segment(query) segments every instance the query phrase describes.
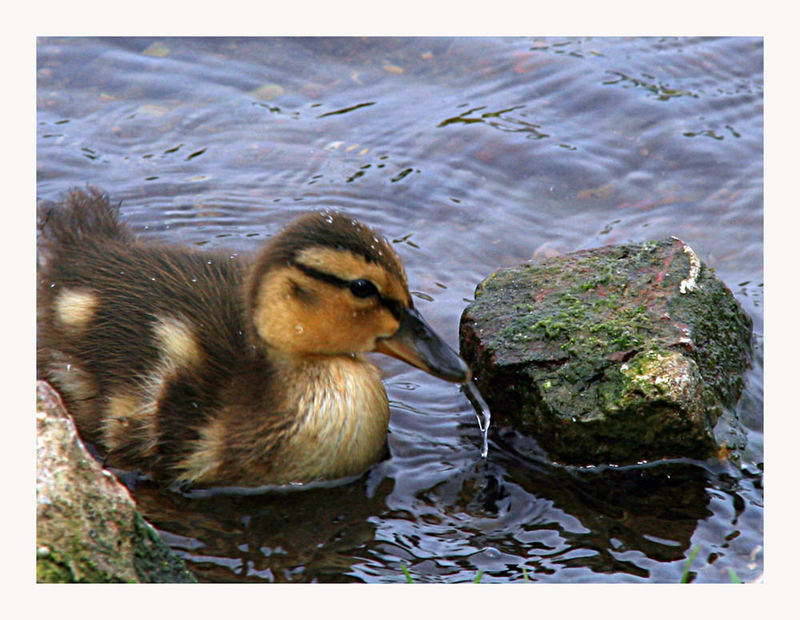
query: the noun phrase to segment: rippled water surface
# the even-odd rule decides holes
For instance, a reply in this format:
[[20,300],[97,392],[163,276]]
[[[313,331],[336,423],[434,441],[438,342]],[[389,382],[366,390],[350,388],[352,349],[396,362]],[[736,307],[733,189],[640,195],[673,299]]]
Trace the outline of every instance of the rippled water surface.
[[487,460],[480,459],[481,434],[473,407],[459,389],[388,358],[379,358],[391,402],[390,457],[355,482],[301,491],[186,496],[139,483],[134,494],[144,512],[202,581],[404,582],[404,566],[416,582],[469,582],[482,570],[482,582],[678,582],[692,547],[700,547],[690,575],[695,582],[728,582],[730,568],[744,581],[760,576],[763,564],[762,307],[762,132],[763,67],[761,39],[429,39],[72,39],[39,39],[37,100],[38,196],[57,200],[68,187],[90,183],[107,190],[143,237],[241,251],[253,250],[301,211],[330,205],[350,212],[392,239],[405,262],[418,309],[456,349],[458,320],[477,283],[496,269],[539,255],[674,235],[688,243],[723,279],[755,322],[756,351],[737,412],[743,428],[733,460],[676,461],[629,467],[567,468],[519,456],[530,452],[529,439],[492,426]]

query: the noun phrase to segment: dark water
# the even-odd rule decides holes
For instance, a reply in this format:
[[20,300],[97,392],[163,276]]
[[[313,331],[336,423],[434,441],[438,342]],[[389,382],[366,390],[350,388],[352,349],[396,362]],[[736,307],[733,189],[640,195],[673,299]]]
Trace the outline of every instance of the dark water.
[[37,145],[39,198],[56,199],[70,186],[92,183],[108,191],[143,237],[243,251],[254,249],[302,210],[335,205],[374,226],[397,244],[421,312],[456,348],[458,319],[479,281],[499,267],[520,263],[530,256],[675,235],[688,243],[725,281],[754,321],[756,343],[753,364],[737,411],[742,430],[718,429],[738,446],[726,462],[675,461],[630,467],[566,468],[520,457],[530,440],[492,427],[487,461],[480,458],[481,436],[473,408],[459,389],[390,359],[380,358],[392,406],[389,459],[349,484],[295,492],[187,497],[140,483],[134,493],[144,512],[203,581],[404,582],[403,565],[418,582],[465,582],[483,570],[482,582],[678,582],[691,548],[700,547],[690,574],[694,582],[728,582],[730,568],[744,581],[756,579],[763,571],[763,337],[763,111],[763,68],[761,39],[534,39],[40,39],[38,44]]

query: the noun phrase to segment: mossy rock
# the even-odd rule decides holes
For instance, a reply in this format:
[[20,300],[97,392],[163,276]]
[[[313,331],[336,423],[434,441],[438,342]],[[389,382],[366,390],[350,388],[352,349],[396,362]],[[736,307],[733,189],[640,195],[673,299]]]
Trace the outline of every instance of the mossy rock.
[[466,308],[460,321],[461,354],[471,367],[478,386],[496,416],[522,432],[532,435],[554,460],[571,464],[630,463],[665,458],[710,456],[718,450],[712,430],[722,410],[735,404],[742,390],[742,374],[749,364],[753,324],[720,279],[680,240],[673,238],[655,242],[610,246],[532,262],[493,273],[476,288],[475,301]]
[[142,518],[127,490],[89,454],[80,438],[56,391],[47,382],[39,381],[37,387],[37,580],[41,583],[132,583],[197,582],[182,560],[169,549],[155,529]]

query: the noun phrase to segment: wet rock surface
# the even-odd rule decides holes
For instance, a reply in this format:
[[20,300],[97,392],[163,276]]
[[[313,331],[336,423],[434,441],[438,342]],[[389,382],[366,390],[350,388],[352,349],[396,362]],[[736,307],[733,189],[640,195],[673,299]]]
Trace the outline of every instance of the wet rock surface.
[[84,582],[99,583],[104,582],[123,583],[196,582],[182,560],[167,547],[157,532],[139,515],[127,490],[91,456],[78,436],[74,423],[65,410],[58,394],[48,383],[39,380],[37,389],[37,581],[47,583]]
[[495,272],[478,285],[474,301],[463,311],[460,329],[461,354],[474,371],[476,383],[499,420],[536,439],[554,461],[580,465],[606,463],[627,464],[650,460],[682,457],[707,458],[719,449],[712,431],[721,413],[737,401],[751,348],[752,324],[731,293],[687,244],[673,238],[656,242],[611,246],[540,260]]

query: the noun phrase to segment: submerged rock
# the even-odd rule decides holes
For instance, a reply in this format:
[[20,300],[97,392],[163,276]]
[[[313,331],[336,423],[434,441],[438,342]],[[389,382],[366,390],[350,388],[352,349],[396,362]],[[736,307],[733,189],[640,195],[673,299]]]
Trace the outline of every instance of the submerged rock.
[[167,547],[153,527],[145,521],[137,511],[128,491],[88,453],[57,393],[48,383],[39,380],[37,389],[37,581],[48,583],[83,582],[137,582],[156,583],[197,581],[186,568],[184,562]]
[[572,464],[629,463],[665,458],[684,457],[706,458],[718,450],[712,430],[723,409],[734,405],[742,390],[742,372],[748,367],[753,324],[725,286],[686,244],[674,238],[655,242],[604,247],[546,259],[495,272],[478,286],[474,301],[463,312],[460,329],[461,354],[472,368],[476,382],[496,416],[521,431],[532,435],[554,460]]

